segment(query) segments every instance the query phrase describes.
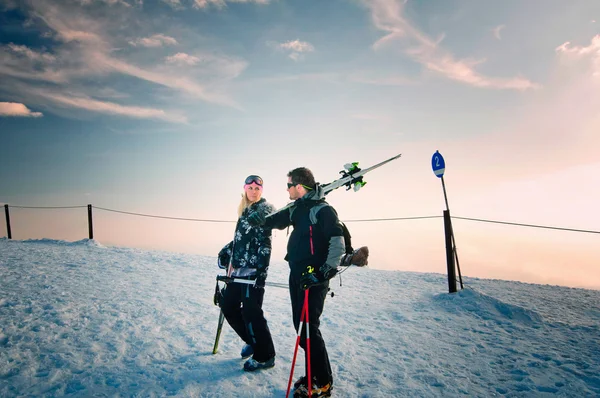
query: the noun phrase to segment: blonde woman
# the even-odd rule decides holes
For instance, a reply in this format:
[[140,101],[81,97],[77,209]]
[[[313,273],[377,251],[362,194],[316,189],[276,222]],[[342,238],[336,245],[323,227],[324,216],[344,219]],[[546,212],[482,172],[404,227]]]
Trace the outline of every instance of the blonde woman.
[[229,283],[222,297],[221,308],[225,317],[230,325],[246,344],[241,353],[242,359],[251,356],[244,364],[244,371],[254,371],[273,367],[275,362],[275,350],[270,331],[262,310],[265,283],[271,254],[271,229],[249,225],[247,218],[249,214],[257,212],[265,216],[275,211],[274,206],[268,203],[262,196],[263,182],[262,178],[256,175],[251,175],[246,178],[244,185],[244,191],[238,210],[238,219],[235,231],[234,240],[227,244],[219,253],[219,264],[223,269],[231,263],[232,267],[231,277],[255,280],[254,285],[238,283]]

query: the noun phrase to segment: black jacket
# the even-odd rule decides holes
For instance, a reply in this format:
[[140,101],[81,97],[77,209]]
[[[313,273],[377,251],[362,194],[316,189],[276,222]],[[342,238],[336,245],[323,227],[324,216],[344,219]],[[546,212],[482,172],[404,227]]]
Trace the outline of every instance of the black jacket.
[[228,243],[219,253],[219,263],[225,266],[231,261],[233,271],[231,276],[238,277],[254,277],[262,274],[266,279],[266,274],[270,260],[272,243],[271,229],[258,226],[251,226],[248,222],[247,218],[250,213],[257,211],[261,212],[265,215],[272,213],[276,210],[274,206],[269,203],[262,197],[259,201],[251,205],[243,211],[237,222],[235,231],[234,240]]
[[283,229],[291,225],[293,229],[288,241],[286,259],[289,264],[292,276],[300,276],[310,264],[323,274],[330,268],[336,268],[345,252],[345,247],[342,228],[335,210],[325,201],[321,186],[318,183],[314,190],[310,191],[301,198],[296,200],[291,207],[267,218],[264,227],[269,228]]

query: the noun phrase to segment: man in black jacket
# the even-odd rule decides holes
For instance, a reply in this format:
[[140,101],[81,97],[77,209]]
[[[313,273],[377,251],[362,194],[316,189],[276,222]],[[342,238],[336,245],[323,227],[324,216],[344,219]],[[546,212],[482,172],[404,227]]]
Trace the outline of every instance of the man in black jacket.
[[[294,324],[297,331],[299,327],[301,312],[304,302],[305,290],[309,289],[309,322],[311,370],[313,376],[312,391],[308,392],[308,382],[306,376],[300,378],[294,385],[294,397],[317,397],[330,396],[333,381],[331,368],[325,344],[319,328],[320,320],[329,286],[329,281],[337,272],[337,267],[345,253],[345,246],[342,228],[335,210],[325,202],[322,187],[315,182],[313,174],[309,169],[302,167],[288,172],[288,191],[290,199],[295,201],[292,207],[266,218],[257,212],[249,215],[249,223],[257,225],[262,225],[266,228],[284,229],[292,224],[294,228],[288,240],[286,259],[290,266],[289,286]],[[300,346],[306,351],[305,333],[302,332]]]

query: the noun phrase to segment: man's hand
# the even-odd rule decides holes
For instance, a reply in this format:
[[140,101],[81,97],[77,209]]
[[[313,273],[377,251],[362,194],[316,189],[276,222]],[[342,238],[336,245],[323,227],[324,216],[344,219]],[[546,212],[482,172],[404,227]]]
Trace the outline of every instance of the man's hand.
[[320,268],[319,272],[323,275],[324,280],[329,280],[335,276],[338,272],[338,271],[337,267],[331,267],[326,263]]
[[319,285],[324,283],[330,279],[337,274],[337,268],[332,268],[326,264],[321,267],[321,269],[316,272],[313,266],[308,266],[305,272],[301,275],[300,282],[302,289],[306,290],[313,286]]
[[249,214],[248,219],[248,223],[253,226],[260,226],[264,225],[266,220],[266,216],[262,212],[256,211]]

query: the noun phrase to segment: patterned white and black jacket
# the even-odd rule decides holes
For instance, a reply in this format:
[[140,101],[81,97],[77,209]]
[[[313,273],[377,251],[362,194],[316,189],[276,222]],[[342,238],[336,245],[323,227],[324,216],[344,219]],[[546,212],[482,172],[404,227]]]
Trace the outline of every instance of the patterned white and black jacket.
[[245,277],[253,279],[259,276],[266,278],[271,255],[272,241],[272,229],[258,226],[251,226],[248,222],[248,215],[256,211],[262,212],[265,216],[275,211],[275,207],[269,203],[262,197],[259,201],[251,205],[243,211],[237,222],[235,231],[234,240],[228,243],[219,253],[219,264],[222,268],[227,266],[231,260],[233,271],[231,276],[236,277]]

